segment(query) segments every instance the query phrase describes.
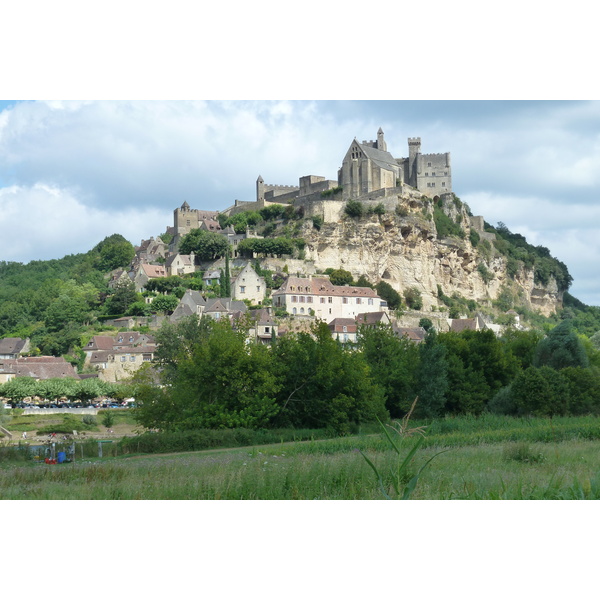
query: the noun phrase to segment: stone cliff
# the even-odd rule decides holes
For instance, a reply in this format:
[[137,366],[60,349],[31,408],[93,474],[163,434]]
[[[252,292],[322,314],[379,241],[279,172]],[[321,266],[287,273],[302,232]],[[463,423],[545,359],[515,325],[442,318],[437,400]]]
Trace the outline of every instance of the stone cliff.
[[[305,221],[300,235],[306,240],[305,257],[309,271],[321,272],[328,268],[342,268],[351,272],[355,279],[364,274],[372,283],[384,280],[401,293],[408,288],[415,287],[421,292],[425,310],[444,305],[438,295],[439,288],[447,297],[456,294],[468,300],[474,300],[482,306],[490,306],[502,294],[512,296],[515,305],[524,306],[548,316],[562,307],[562,295],[552,277],[545,287],[535,284],[533,270],[527,270],[522,263],[510,277],[507,271],[507,258],[495,250],[493,242],[494,234],[483,232],[483,219],[470,217],[468,207],[457,199],[450,201],[450,195],[438,205],[435,215],[435,201],[414,194],[384,199],[385,215],[372,214],[356,218],[347,217],[343,211],[344,202],[324,202],[322,207],[314,206],[310,213],[323,215],[326,220],[318,231],[309,219]],[[456,227],[454,231],[459,233],[438,239],[437,222],[441,210]],[[363,206],[368,210],[368,200]]]

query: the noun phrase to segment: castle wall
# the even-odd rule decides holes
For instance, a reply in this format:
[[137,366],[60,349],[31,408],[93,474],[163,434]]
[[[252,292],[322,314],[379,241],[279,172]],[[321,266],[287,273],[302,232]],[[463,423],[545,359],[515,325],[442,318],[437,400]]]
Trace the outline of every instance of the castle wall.
[[450,153],[442,153],[440,154],[419,154],[417,157],[417,177],[416,186],[419,191],[430,197],[444,193],[448,193],[452,191],[451,181],[450,160]]

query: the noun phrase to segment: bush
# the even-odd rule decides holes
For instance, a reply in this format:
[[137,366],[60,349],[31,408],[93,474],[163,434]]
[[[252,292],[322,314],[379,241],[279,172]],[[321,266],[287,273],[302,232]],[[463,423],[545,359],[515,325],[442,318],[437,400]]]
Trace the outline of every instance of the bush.
[[364,208],[362,203],[358,201],[354,200],[349,200],[346,205],[345,210],[346,215],[350,217],[355,218],[362,217],[364,213]]
[[404,296],[407,306],[411,309],[415,310],[419,310],[423,307],[423,303],[421,293],[417,288],[413,287],[406,290],[405,289]]
[[96,426],[97,424],[97,420],[95,416],[93,415],[83,415],[82,420],[83,423],[87,425]]

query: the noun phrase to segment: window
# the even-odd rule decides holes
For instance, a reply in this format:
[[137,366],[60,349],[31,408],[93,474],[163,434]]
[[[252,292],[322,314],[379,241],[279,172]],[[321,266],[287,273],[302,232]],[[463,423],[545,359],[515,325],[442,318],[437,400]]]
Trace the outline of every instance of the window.
[[428,167],[431,167],[432,165],[431,161],[430,163],[429,161],[427,164]]
[[308,296],[307,299],[307,303],[311,303],[313,302],[313,298],[312,296]]
[[347,326],[343,326],[343,332],[347,332]]
[[427,172],[425,172],[425,176],[428,177],[429,175],[429,173]]
[[332,297],[328,297],[328,303],[332,303],[333,302]]
[[130,343],[134,341],[134,339],[132,335],[131,337],[130,335],[129,340]]
[[302,303],[306,302],[305,301],[305,297],[304,296],[300,296],[299,298],[299,302]]
[[126,356],[121,356],[120,358],[121,362],[126,362]]
[[442,182],[441,185],[443,187],[445,187],[446,183],[445,185],[445,182]]
[[265,334],[271,333],[270,332],[270,327],[266,326],[265,329]]
[[304,314],[305,310],[304,311],[304,307],[301,307],[300,309],[300,313],[303,314]]
[[190,226],[191,224],[190,220],[187,220],[186,222],[187,226]]
[[369,298],[368,301],[368,305],[373,305],[373,298]]
[[295,291],[295,287],[294,286],[290,286],[290,291],[293,291],[291,292]]
[[431,175],[434,176],[437,174],[434,172],[432,172]]
[[295,306],[293,309],[293,314],[295,315],[297,314],[297,310]]
[[134,355],[130,356],[130,362],[135,362],[136,360],[136,356],[132,356]]
[[297,296],[292,296],[291,298],[291,302],[294,303],[296,303],[298,301]]
[[245,293],[245,286],[240,286],[240,293]]
[[332,314],[332,310],[333,309],[329,308],[329,314]]
[[356,300],[356,304],[359,305],[361,304],[361,298],[357,297]]
[[347,297],[343,297],[342,299],[342,303],[344,304],[348,304],[348,299]]
[[325,297],[321,297],[320,299],[320,303],[325,303]]
[[260,286],[261,285],[257,286],[257,290],[255,291],[260,292]]

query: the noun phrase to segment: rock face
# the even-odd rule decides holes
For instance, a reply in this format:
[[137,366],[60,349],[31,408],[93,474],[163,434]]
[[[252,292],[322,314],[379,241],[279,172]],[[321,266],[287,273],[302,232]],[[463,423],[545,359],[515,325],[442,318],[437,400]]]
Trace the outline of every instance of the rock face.
[[[503,292],[509,291],[519,304],[548,316],[562,307],[562,295],[552,278],[546,288],[535,285],[533,272],[522,267],[512,278],[508,276],[505,257],[494,251],[493,244],[481,242],[474,247],[468,237],[474,223],[476,232],[479,218],[470,219],[466,205],[446,202],[443,211],[464,233],[464,237],[454,236],[438,239],[432,200],[399,197],[393,202],[385,202],[386,213],[380,216],[374,215],[355,218],[348,217],[337,211],[338,219],[332,220],[325,211],[325,222],[318,232],[307,220],[301,235],[306,240],[305,259],[313,263],[315,271],[342,268],[351,272],[356,279],[363,274],[372,282],[386,281],[399,292],[415,286],[421,292],[425,310],[443,305],[438,296],[438,285],[447,297],[456,293],[466,299],[489,305]],[[491,235],[479,230],[482,239]]]

